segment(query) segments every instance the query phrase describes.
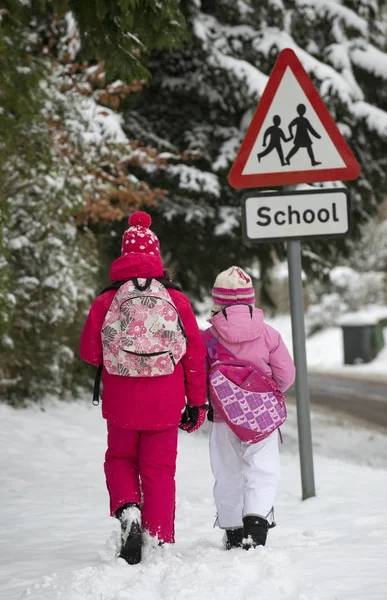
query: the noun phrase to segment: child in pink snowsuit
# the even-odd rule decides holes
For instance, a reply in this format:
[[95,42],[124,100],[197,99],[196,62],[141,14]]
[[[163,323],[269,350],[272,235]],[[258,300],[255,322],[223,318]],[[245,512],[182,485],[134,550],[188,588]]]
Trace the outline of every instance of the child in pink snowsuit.
[[[210,454],[212,471],[215,479],[214,496],[218,515],[217,523],[226,533],[226,548],[265,545],[269,527],[273,525],[273,508],[280,471],[278,430],[276,430],[261,442],[251,444],[240,441],[227,424],[220,413],[210,410],[209,418],[212,422],[210,433]],[[295,378],[295,369],[293,361],[278,331],[265,323],[262,310],[254,308],[255,296],[251,279],[240,267],[232,267],[218,275],[212,291],[213,304],[210,330],[220,343],[238,359],[254,364],[262,372],[274,380],[280,390],[284,392],[291,386]]]
[[[102,396],[102,413],[107,422],[107,449],[105,459],[105,472],[110,501],[111,515],[120,518],[122,529],[121,555],[128,563],[135,564],[141,560],[142,531],[146,531],[161,542],[174,543],[175,489],[175,474],[177,451],[178,427],[190,431],[198,429],[205,420],[206,400],[205,349],[195,317],[189,301],[176,285],[166,280],[157,237],[149,228],[151,220],[147,213],[137,212],[130,217],[130,227],[125,231],[122,242],[122,255],[111,264],[110,281],[123,283],[134,278],[143,281],[149,278],[157,279],[163,283],[179,315],[187,341],[186,352],[171,374],[158,376],[129,376],[109,374],[104,365],[102,372],[103,391]],[[92,305],[81,336],[80,353],[83,360],[98,367],[103,361],[103,350],[101,333],[105,317],[117,291],[117,287],[99,295]],[[183,410],[186,419],[181,423]]]

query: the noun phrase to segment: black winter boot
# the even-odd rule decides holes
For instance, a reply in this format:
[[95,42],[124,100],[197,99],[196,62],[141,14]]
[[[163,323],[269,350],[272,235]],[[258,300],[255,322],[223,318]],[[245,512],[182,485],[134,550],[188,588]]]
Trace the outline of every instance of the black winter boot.
[[244,536],[244,531],[242,527],[238,527],[240,528],[228,529],[225,530],[226,536],[226,550],[229,550],[233,548],[242,547],[242,544]]
[[141,561],[142,551],[142,541],[141,518],[140,506],[136,503],[127,503],[119,508],[116,512],[116,516],[119,518],[121,525],[121,548],[119,556],[125,560],[129,565],[137,564]]
[[261,517],[254,515],[248,515],[243,518],[244,530],[244,543],[243,545],[244,549],[254,548],[258,546],[265,546],[266,542],[269,525],[267,520]]

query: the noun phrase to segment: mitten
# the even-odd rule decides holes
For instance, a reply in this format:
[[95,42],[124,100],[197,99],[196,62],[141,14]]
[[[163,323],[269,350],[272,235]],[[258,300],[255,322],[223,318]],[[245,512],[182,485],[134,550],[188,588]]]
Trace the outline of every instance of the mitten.
[[190,433],[191,433],[199,429],[203,424],[205,420],[208,407],[207,405],[195,406],[190,406],[187,404],[183,413],[180,421],[179,428]]

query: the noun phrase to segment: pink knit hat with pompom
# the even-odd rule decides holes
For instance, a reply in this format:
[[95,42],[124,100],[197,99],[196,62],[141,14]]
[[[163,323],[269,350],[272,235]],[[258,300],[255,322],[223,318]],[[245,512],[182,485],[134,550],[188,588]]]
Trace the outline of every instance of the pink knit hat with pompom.
[[212,299],[213,301],[212,312],[217,312],[227,306],[238,304],[247,304],[254,305],[255,301],[255,293],[251,278],[247,273],[237,266],[233,266],[217,275],[212,292]]
[[159,241],[155,233],[149,229],[151,222],[151,218],[149,214],[141,211],[137,211],[132,214],[128,220],[130,227],[124,232],[122,240],[121,253],[122,256],[129,254],[138,253],[154,256],[161,260],[160,251],[160,246]]

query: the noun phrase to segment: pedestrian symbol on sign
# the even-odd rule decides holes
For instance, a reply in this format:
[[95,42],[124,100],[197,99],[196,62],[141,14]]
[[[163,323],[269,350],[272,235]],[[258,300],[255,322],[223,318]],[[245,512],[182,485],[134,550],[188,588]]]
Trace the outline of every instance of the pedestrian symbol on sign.
[[290,166],[290,159],[297,153],[300,148],[306,148],[311,161],[312,166],[316,166],[321,164],[321,162],[316,161],[314,155],[312,147],[313,142],[309,134],[310,132],[316,139],[321,139],[320,134],[315,131],[308,119],[304,117],[306,110],[306,106],[301,103],[297,107],[297,112],[299,116],[294,119],[289,125],[289,131],[291,138],[293,138],[292,129],[296,126],[296,131],[294,139],[294,145],[286,158],[286,163]]
[[[258,162],[264,157],[270,154],[274,150],[278,151],[277,152],[282,166],[290,165],[290,159],[298,152],[300,148],[306,148],[313,167],[321,164],[321,162],[316,161],[312,146],[313,142],[309,134],[320,140],[322,136],[315,130],[308,119],[304,116],[306,112],[306,108],[305,104],[301,103],[297,105],[297,112],[299,116],[292,120],[288,127],[289,131],[289,136],[287,139],[284,132],[280,127],[281,119],[279,115],[273,116],[273,125],[267,128],[264,134],[262,145],[266,147],[267,138],[270,138],[269,144],[267,148],[261,152],[257,154]],[[282,141],[286,143],[293,140],[293,147],[289,152],[285,159],[282,145]],[[293,134],[293,128],[295,128],[295,134]]]
[[258,163],[265,156],[271,153],[275,149],[277,152],[281,162],[281,165],[284,166],[289,163],[285,162],[282,146],[281,139],[285,142],[290,141],[293,137],[286,138],[284,132],[279,126],[281,122],[281,119],[279,115],[275,115],[273,118],[274,125],[267,128],[264,134],[263,143],[262,145],[265,147],[268,136],[270,138],[269,145],[264,151],[258,154]]

